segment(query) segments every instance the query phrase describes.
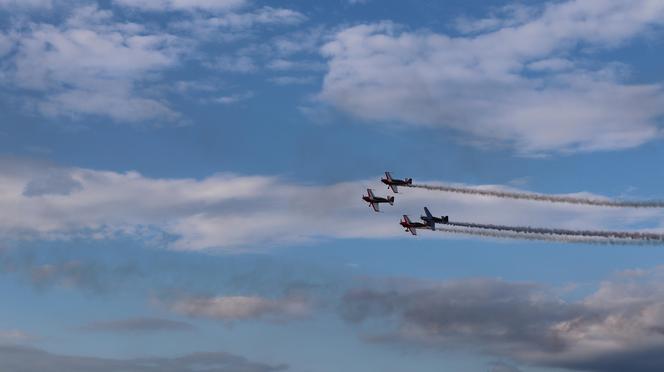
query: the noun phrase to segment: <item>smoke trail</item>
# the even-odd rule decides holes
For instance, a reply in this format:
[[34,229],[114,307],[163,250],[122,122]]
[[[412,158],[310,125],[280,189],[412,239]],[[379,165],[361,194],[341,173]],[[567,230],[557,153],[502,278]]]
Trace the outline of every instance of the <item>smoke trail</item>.
[[492,190],[484,190],[466,187],[442,186],[438,186],[422,184],[406,185],[409,187],[455,193],[488,196],[503,198],[539,201],[597,206],[612,207],[635,208],[664,208],[664,201],[658,200],[630,201],[618,200],[605,200],[580,197],[549,195],[521,192],[500,191]]
[[663,242],[645,240],[621,239],[598,237],[566,236],[560,235],[529,234],[505,231],[465,228],[459,229],[447,227],[437,227],[435,230],[447,233],[468,235],[495,238],[521,240],[538,241],[549,241],[572,244],[576,243],[585,244],[620,245],[655,245],[660,244]]
[[461,227],[481,229],[486,229],[500,231],[508,231],[518,233],[565,236],[572,237],[587,237],[591,238],[598,237],[612,239],[634,240],[658,242],[664,244],[664,234],[637,232],[606,231],[592,230],[574,230],[550,228],[538,228],[522,226],[513,226],[456,222],[450,221],[449,225]]

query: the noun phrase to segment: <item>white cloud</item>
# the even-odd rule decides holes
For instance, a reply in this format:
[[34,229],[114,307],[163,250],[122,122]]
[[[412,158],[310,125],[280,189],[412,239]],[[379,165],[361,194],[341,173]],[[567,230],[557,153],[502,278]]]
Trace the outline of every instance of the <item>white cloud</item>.
[[[171,247],[181,249],[225,248],[262,249],[277,245],[308,242],[328,238],[410,238],[397,223],[403,212],[417,218],[426,204],[437,215],[444,214],[457,221],[571,228],[615,228],[638,227],[645,221],[662,219],[661,211],[653,210],[637,210],[560,205],[449,194],[418,189],[403,189],[396,197],[396,206],[382,208],[383,213],[374,213],[359,197],[371,186],[379,196],[387,193],[378,180],[347,182],[324,185],[300,185],[283,181],[275,177],[220,174],[198,180],[185,178],[163,179],[149,178],[134,172],[122,173],[76,168],[62,168],[50,171],[65,182],[52,182],[52,191],[43,180],[49,169],[45,166],[24,164],[19,167],[4,163],[0,168],[0,209],[6,212],[0,215],[0,232],[8,236],[48,239],[63,239],[74,237],[104,239],[128,235],[151,240],[167,233]],[[445,233],[422,232],[421,238],[449,238]]]
[[[95,5],[83,5],[78,2],[58,4],[59,17],[54,17],[52,22],[43,20],[31,22],[28,17],[11,17],[12,21],[0,33],[0,56],[9,55],[0,67],[0,78],[7,87],[26,93],[20,101],[25,111],[50,117],[81,118],[92,116],[110,117],[118,122],[170,122],[179,120],[182,116],[171,107],[167,94],[172,88],[161,89],[169,83],[166,72],[179,68],[184,58],[208,60],[206,53],[196,54],[204,36],[213,36],[218,43],[223,29],[223,38],[236,39],[248,36],[258,27],[297,24],[307,19],[303,14],[290,9],[267,7],[251,8],[245,0],[228,0],[222,1],[200,0],[189,1],[177,0],[146,1],[138,0],[117,0],[110,9],[103,9]],[[246,73],[255,71],[258,67],[252,57],[238,50],[204,64],[225,72]],[[135,23],[130,20],[137,15],[135,10],[158,11],[185,11],[177,20],[163,25],[156,23]],[[125,7],[132,12],[121,12]]]
[[493,10],[488,17],[477,19],[462,17],[458,18],[455,22],[456,29],[462,33],[478,33],[485,32],[507,27],[512,27],[524,24],[530,19],[537,15],[539,9],[535,7],[525,6],[521,4],[509,4]]
[[178,57],[183,48],[178,39],[168,34],[153,32],[138,24],[114,21],[112,13],[92,6],[77,8],[63,25],[58,26],[42,23],[30,25],[18,35],[17,52],[12,61],[11,79],[17,87],[43,93],[43,99],[35,103],[36,107],[49,116],[107,115],[119,121],[139,121],[156,118],[172,119],[178,116],[160,99],[148,96],[138,88],[139,84],[152,74],[174,66],[178,63]]
[[[248,36],[248,32],[253,28],[260,26],[272,26],[279,25],[283,26],[300,24],[308,18],[303,14],[294,10],[283,8],[275,8],[266,6],[258,9],[247,11],[229,12],[218,15],[210,16],[196,16],[181,22],[175,23],[173,26],[175,30],[184,31],[201,37],[232,40]],[[233,30],[233,34],[220,34],[221,31]]]
[[[568,54],[576,47],[602,48],[620,45],[664,20],[664,3],[657,1],[571,1],[548,5],[538,16],[533,16],[517,25],[498,25],[495,30],[465,37],[451,37],[425,31],[411,32],[391,23],[354,26],[339,32],[334,40],[323,47],[322,52],[328,58],[329,68],[319,98],[362,119],[373,121],[398,121],[406,125],[449,128],[467,134],[473,141],[509,143],[524,154],[630,148],[659,136],[659,121],[664,112],[664,92],[660,84],[627,84],[611,65],[598,69],[571,68],[574,62]],[[531,63],[543,73],[534,77],[524,73]],[[561,63],[564,56],[571,64]]]

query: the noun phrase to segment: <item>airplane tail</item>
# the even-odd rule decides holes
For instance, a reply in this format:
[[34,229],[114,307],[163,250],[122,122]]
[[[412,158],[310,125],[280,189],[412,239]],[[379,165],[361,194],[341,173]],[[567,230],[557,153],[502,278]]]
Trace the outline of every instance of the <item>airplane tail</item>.
[[449,222],[449,217],[447,216],[443,216],[441,217],[444,224],[448,224]]
[[413,178],[408,178],[405,180],[406,184],[411,185],[412,185],[413,180],[411,179]]
[[431,213],[430,212],[427,207],[424,207],[424,209],[426,216],[430,218],[433,217]]
[[388,201],[391,206],[393,205],[395,199],[394,196],[388,196]]

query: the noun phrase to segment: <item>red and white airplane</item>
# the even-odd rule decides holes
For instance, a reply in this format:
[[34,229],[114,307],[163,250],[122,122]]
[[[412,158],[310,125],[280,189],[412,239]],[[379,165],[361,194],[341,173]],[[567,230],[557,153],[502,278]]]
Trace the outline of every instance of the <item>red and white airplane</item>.
[[393,206],[394,200],[394,196],[389,196],[385,198],[381,197],[376,197],[373,193],[372,189],[367,189],[367,194],[365,197],[363,194],[362,199],[367,202],[368,202],[375,212],[379,212],[379,204],[382,203],[388,203]]
[[417,235],[417,233],[416,229],[432,229],[431,225],[427,223],[417,222],[412,222],[407,215],[403,215],[403,219],[401,220],[400,221],[400,225],[404,227],[406,232],[410,232],[413,235]]
[[385,178],[381,178],[381,182],[387,185],[394,193],[398,193],[397,185],[398,186],[405,186],[412,185],[412,178],[400,179],[396,179],[392,178],[390,172],[385,172]]

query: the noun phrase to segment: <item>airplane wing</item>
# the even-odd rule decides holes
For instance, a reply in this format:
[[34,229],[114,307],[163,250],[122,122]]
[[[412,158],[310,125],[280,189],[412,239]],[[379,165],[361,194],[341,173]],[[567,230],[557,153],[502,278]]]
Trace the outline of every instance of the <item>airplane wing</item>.
[[371,205],[375,212],[380,212],[379,208],[379,204],[377,203],[371,203]]
[[390,186],[389,184],[389,186],[394,193],[398,193],[398,190],[396,185],[391,184]]
[[427,207],[424,207],[424,210],[426,215],[430,220],[433,217],[431,213],[430,212]]
[[416,229],[412,227],[409,227],[408,229],[412,235],[417,235]]
[[392,178],[390,172],[385,172],[386,179],[389,181],[392,181]]
[[372,189],[367,189],[367,191],[369,198],[373,199],[374,197],[374,195]]

